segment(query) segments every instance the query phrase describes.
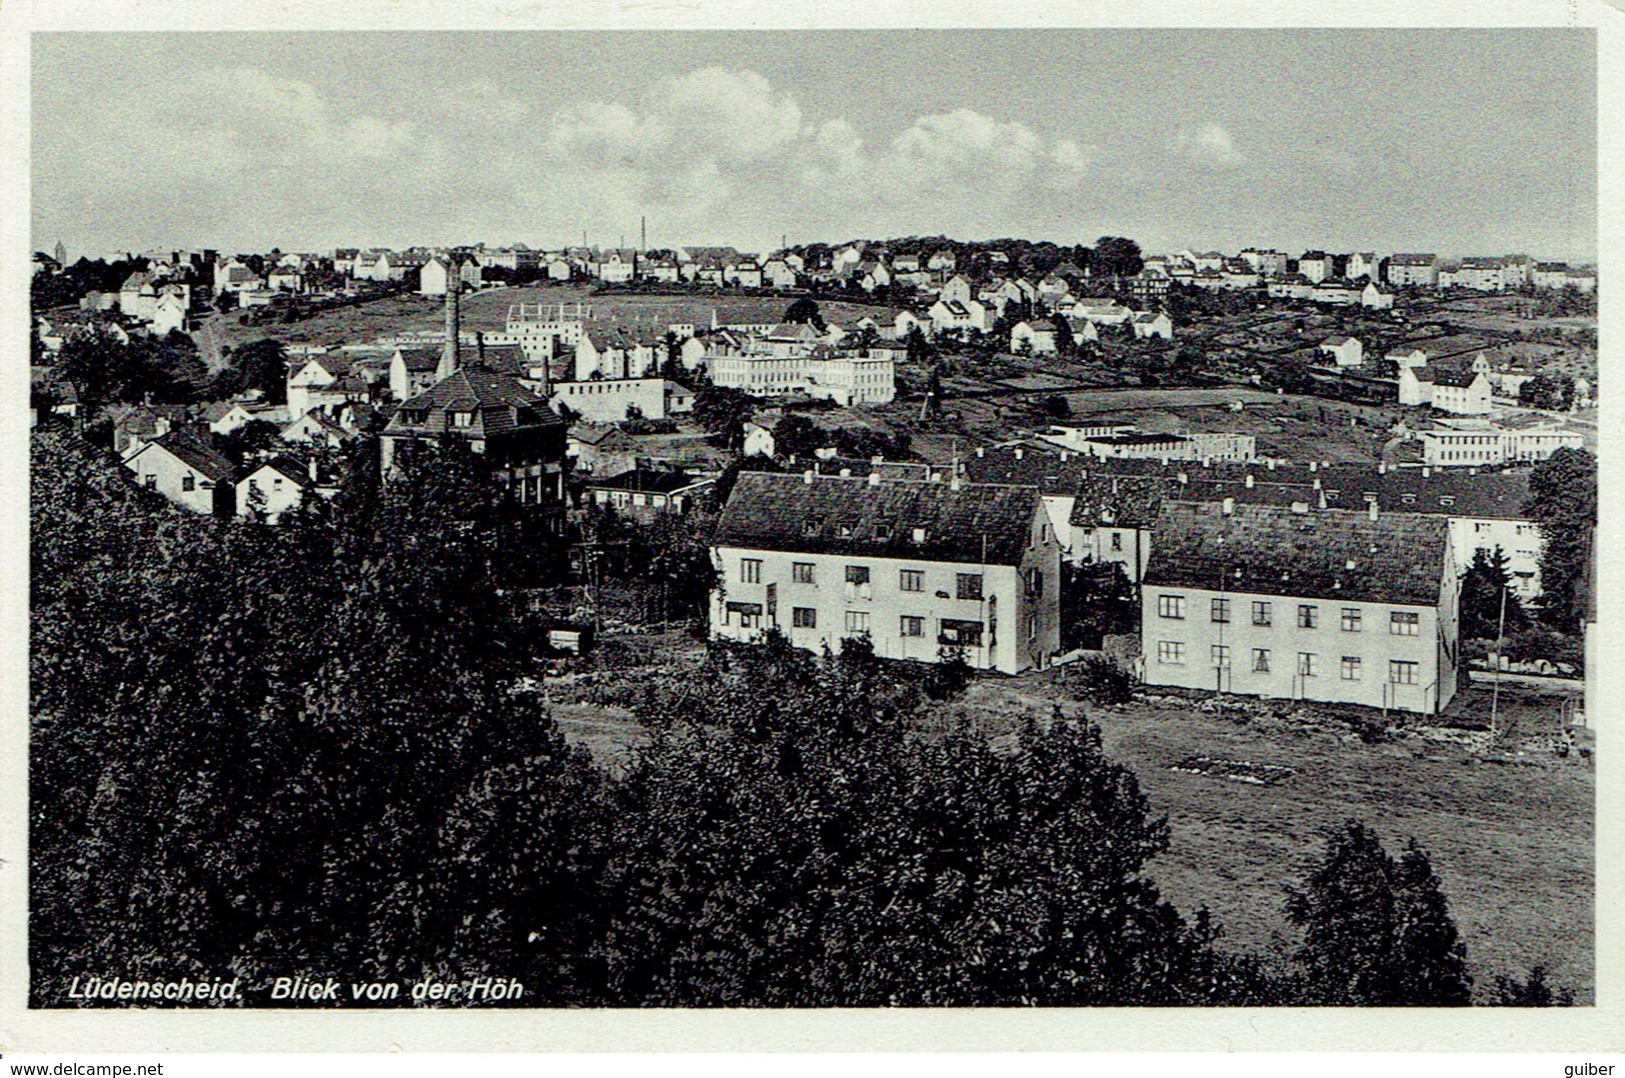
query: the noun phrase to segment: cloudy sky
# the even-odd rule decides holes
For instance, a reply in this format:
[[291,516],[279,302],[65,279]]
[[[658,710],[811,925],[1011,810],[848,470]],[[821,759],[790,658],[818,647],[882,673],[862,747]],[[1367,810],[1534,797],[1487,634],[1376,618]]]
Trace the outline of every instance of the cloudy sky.
[[725,242],[751,249],[793,242],[915,234],[1091,241],[1104,233],[1131,235],[1150,251],[1192,246],[1415,250],[1591,259],[1596,251],[1596,60],[1590,31],[1544,30],[1129,30],[575,33],[35,34],[33,50],[33,229],[36,248],[63,240],[74,253],[172,245],[247,250],[460,243],[636,243],[640,215],[648,215],[650,246]]

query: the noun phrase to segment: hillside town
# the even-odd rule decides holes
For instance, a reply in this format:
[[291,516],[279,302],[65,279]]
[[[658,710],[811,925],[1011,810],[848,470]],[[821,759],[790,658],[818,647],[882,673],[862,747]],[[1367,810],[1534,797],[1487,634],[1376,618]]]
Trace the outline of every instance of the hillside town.
[[[743,640],[771,628],[814,650],[866,633],[881,656],[936,661],[941,648],[960,650],[971,667],[1019,675],[1080,654],[1062,623],[1062,574],[1120,565],[1142,608],[1125,661],[1144,683],[1442,713],[1478,656],[1463,655],[1456,583],[1477,554],[1495,557],[1519,603],[1542,603],[1540,523],[1527,512],[1530,470],[1559,451],[1595,448],[1595,271],[1520,256],[1443,260],[1432,254],[1188,250],[1143,256],[1131,241],[1105,236],[1093,248],[910,240],[793,247],[759,255],[729,248],[458,248],[251,254],[166,250],[71,264],[64,246],[35,255],[34,422],[65,423],[108,445],[133,482],[197,513],[275,521],[307,500],[338,494],[346,454],[368,453],[386,478],[403,443],[463,442],[493,464],[513,499],[575,519],[601,508],[635,517],[684,512],[726,473],[732,486],[710,544],[719,582],[706,615],[712,634]],[[95,353],[147,349],[172,366],[153,387],[99,385]],[[332,314],[390,305],[401,314],[385,333],[358,340]],[[1200,550],[1228,542],[1236,562],[1193,574]],[[1516,660],[1574,673],[1575,650]],[[1321,614],[1356,636],[1317,645]],[[1255,631],[1223,643],[1232,604]],[[1278,438],[1310,412],[1325,430]]]
[[[738,250],[731,247],[456,247],[302,253],[160,250],[73,259],[62,244],[33,258],[32,406],[36,474],[97,474],[95,498],[135,498],[144,520],[195,521],[222,557],[265,558],[279,626],[344,615],[380,564],[421,559],[432,591],[437,543],[478,569],[519,649],[446,661],[451,677],[484,676],[501,695],[539,696],[563,737],[616,775],[703,692],[706,722],[762,723],[777,690],[728,688],[753,663],[878,664],[864,693],[912,692],[898,736],[926,737],[950,720],[977,746],[1019,738],[1036,699],[1086,707],[1142,772],[1268,787],[1306,765],[1289,746],[1313,737],[1443,770],[1458,759],[1553,767],[1591,759],[1598,377],[1595,270],[1527,258],[1260,250],[1147,253],[1122,236],[1082,245],[934,237]],[[342,664],[371,661],[349,636],[323,647],[311,681],[366,689]],[[379,640],[386,652],[438,617],[479,623],[466,594],[447,590],[437,613]],[[1353,779],[1309,820],[1397,795]],[[1156,787],[1193,820],[1218,810],[1199,789]],[[74,519],[89,493],[39,495],[48,519]],[[1269,980],[1239,975],[1222,999],[1267,999]],[[1510,945],[1486,960],[1522,975],[1529,951]],[[1234,909],[1253,910],[1268,886],[1256,881],[1229,895]],[[1249,757],[1226,745],[1243,726],[1261,739]],[[1539,969],[1501,994],[1546,991]],[[1269,951],[1262,928],[1243,943]]]

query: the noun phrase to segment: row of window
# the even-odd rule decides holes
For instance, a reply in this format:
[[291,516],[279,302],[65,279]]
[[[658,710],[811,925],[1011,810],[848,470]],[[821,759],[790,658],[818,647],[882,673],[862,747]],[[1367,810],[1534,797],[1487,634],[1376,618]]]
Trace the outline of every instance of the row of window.
[[[1411,685],[1418,683],[1419,662],[1404,660],[1389,660],[1389,683]],[[1158,663],[1165,665],[1183,665],[1186,661],[1186,644],[1178,641],[1158,641]],[[1341,680],[1356,681],[1363,679],[1363,659],[1359,656],[1341,656],[1338,664]],[[1320,677],[1320,656],[1315,653],[1298,652],[1296,672],[1299,677]],[[1270,673],[1272,669],[1272,651],[1267,648],[1252,648],[1251,670],[1255,673]],[[1210,663],[1214,668],[1231,669],[1231,648],[1227,645],[1210,645]]]
[[[975,573],[957,573],[956,578],[956,595],[957,599],[978,600],[983,599],[983,575]],[[902,569],[899,573],[899,591],[918,593],[924,591],[924,570]],[[763,560],[754,558],[742,558],[740,576],[742,583],[760,583]],[[793,562],[792,567],[792,582],[798,584],[816,584],[815,563]],[[846,583],[852,585],[868,585],[871,581],[871,567],[859,565],[846,565],[844,574]]]
[[[968,647],[981,647],[983,643],[983,624],[978,622],[944,618],[939,620],[939,643]],[[844,631],[849,637],[871,632],[871,617],[868,611],[844,611]],[[924,636],[925,617],[915,615],[901,615],[899,619],[898,636],[906,638],[920,638]],[[817,629],[817,612],[815,608],[791,607],[791,626],[796,629]],[[743,628],[760,628],[760,611],[742,611],[741,624]],[[1036,633],[1036,620],[1032,630]]]
[[[1419,634],[1420,616],[1418,612],[1390,611],[1389,627],[1391,635],[1415,636]],[[1161,618],[1179,620],[1185,619],[1185,596],[1164,594],[1158,596],[1158,613]],[[1251,606],[1251,622],[1254,626],[1267,627],[1273,624],[1273,603],[1269,601],[1252,601]],[[1225,598],[1212,598],[1210,602],[1210,622],[1225,624],[1232,621],[1232,600]],[[1319,606],[1312,604],[1298,604],[1296,625],[1300,628],[1315,629],[1319,624]],[[1359,632],[1363,629],[1361,608],[1355,607],[1343,607],[1340,616],[1341,630],[1348,632]]]

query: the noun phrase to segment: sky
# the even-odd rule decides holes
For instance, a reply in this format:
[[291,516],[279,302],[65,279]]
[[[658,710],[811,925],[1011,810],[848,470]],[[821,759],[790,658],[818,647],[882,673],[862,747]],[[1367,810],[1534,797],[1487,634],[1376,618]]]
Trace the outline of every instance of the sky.
[[72,256],[176,246],[248,251],[487,243],[635,245],[645,216],[650,247],[719,243],[754,251],[794,243],[915,235],[1091,242],[1103,234],[1131,236],[1148,251],[1249,247],[1530,255],[1580,261],[1596,257],[1596,39],[1589,29],[1501,30],[1106,30],[453,33],[35,33],[32,60],[32,232],[38,250],[64,241]]

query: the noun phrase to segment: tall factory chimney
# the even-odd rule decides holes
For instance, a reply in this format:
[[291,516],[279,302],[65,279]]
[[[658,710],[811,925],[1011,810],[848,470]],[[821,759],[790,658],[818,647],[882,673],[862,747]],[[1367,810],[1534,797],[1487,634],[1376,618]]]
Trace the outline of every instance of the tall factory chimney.
[[444,306],[445,340],[436,373],[437,381],[445,378],[458,370],[460,365],[460,318],[461,266],[459,260],[452,256],[447,274],[447,287]]

